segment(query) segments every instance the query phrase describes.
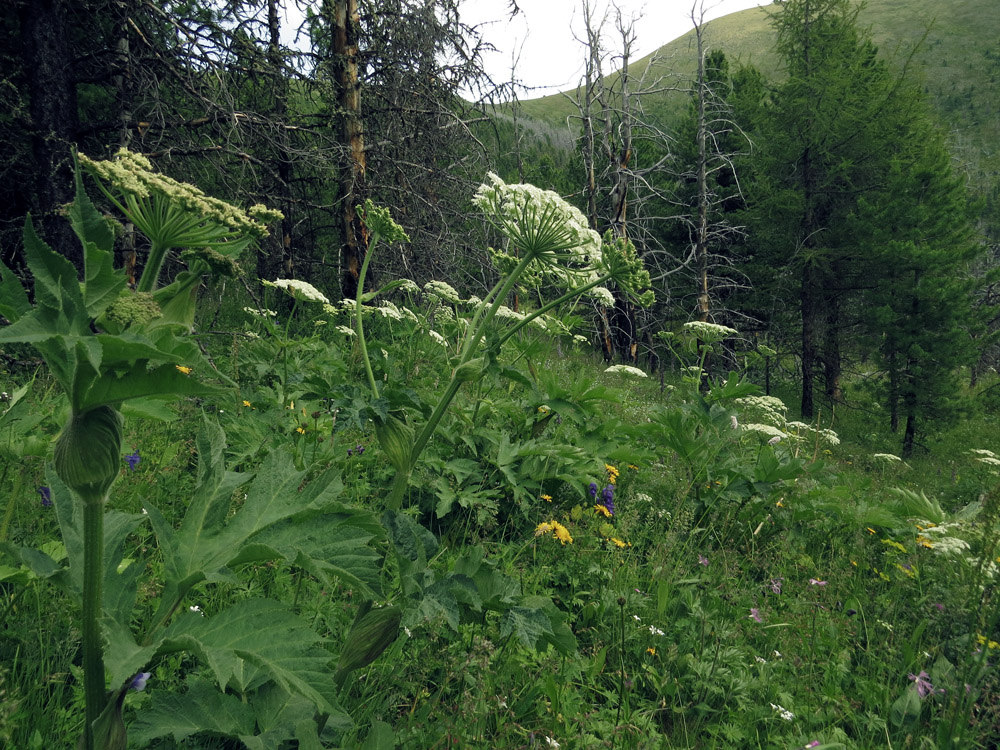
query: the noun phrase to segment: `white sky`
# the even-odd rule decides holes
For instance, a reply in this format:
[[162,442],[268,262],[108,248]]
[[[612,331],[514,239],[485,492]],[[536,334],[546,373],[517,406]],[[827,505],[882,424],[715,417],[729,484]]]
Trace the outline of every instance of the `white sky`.
[[[584,46],[573,37],[583,38],[582,0],[516,0],[521,12],[512,21],[508,21],[508,0],[465,0],[460,11],[462,20],[469,25],[480,25],[485,38],[498,50],[484,59],[487,70],[496,82],[510,81],[512,55],[517,57],[516,76],[521,84],[531,89],[522,98],[532,98],[577,86],[583,71]],[[692,29],[691,14],[693,5],[704,6],[705,21],[760,5],[768,5],[771,0],[616,0],[624,18],[635,17],[636,38],[632,60],[638,60]],[[618,52],[613,26],[614,14],[612,9],[608,14],[609,24],[605,32],[609,48]],[[600,19],[610,4],[609,0],[591,0],[595,18]]]

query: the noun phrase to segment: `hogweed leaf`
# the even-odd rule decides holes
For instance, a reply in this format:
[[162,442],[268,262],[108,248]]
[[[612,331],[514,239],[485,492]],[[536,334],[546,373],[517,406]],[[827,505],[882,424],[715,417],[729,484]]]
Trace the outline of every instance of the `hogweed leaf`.
[[187,690],[183,694],[172,692],[157,692],[150,704],[144,707],[130,726],[131,739],[138,744],[145,745],[158,738],[170,736],[176,742],[180,742],[193,735],[201,732],[221,734],[230,737],[253,736],[255,723],[253,708],[235,695],[221,693],[207,681],[192,678],[187,684]]

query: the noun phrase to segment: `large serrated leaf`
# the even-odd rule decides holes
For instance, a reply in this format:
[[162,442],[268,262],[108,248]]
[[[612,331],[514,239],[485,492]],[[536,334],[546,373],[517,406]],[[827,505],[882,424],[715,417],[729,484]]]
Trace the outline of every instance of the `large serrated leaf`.
[[31,310],[31,304],[22,284],[16,275],[0,260],[0,314],[7,318],[12,323],[17,321]]
[[145,707],[128,729],[131,741],[144,745],[157,738],[171,736],[176,743],[200,732],[216,733],[231,737],[254,734],[254,718],[251,706],[241,701],[237,696],[220,693],[215,687],[206,681],[194,679],[189,681],[189,688],[185,694],[155,691],[149,705]]
[[212,671],[220,688],[225,690],[242,672],[241,661],[247,661],[265,671],[283,689],[299,694],[308,699],[321,711],[335,711],[335,695],[329,669],[331,655],[317,645],[322,639],[306,623],[289,612],[287,606],[277,601],[256,599],[241,602],[213,616],[203,617],[185,611],[167,628],[160,648],[161,652],[184,650],[193,652],[206,662]]
[[112,250],[114,245],[114,235],[108,223],[95,207],[83,187],[80,171],[75,169],[75,199],[68,209],[72,228],[83,244],[85,266],[84,301],[85,309],[91,318],[99,317],[116,298],[127,283],[124,275],[114,271]]

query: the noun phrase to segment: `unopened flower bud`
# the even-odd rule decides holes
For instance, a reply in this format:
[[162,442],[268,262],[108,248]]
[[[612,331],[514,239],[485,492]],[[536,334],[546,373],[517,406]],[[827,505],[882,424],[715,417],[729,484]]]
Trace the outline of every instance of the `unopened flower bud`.
[[74,413],[64,427],[56,442],[54,452],[54,464],[57,475],[69,487],[85,498],[104,497],[120,470],[123,433],[123,422],[121,414],[116,409],[105,405],[80,413]]

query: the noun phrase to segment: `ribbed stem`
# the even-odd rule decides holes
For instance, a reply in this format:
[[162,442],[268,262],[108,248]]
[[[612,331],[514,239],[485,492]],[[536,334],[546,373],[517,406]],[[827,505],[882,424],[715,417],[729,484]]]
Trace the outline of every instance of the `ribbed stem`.
[[147,258],[147,262],[136,288],[138,292],[150,293],[156,289],[160,273],[167,254],[168,246],[153,242]]
[[93,730],[94,723],[101,713],[106,703],[106,689],[102,639],[99,620],[101,614],[102,596],[104,539],[103,528],[105,495],[93,497],[83,497],[84,556],[82,626],[82,662],[84,677],[86,720],[84,735],[84,750],[100,750],[95,748]]

